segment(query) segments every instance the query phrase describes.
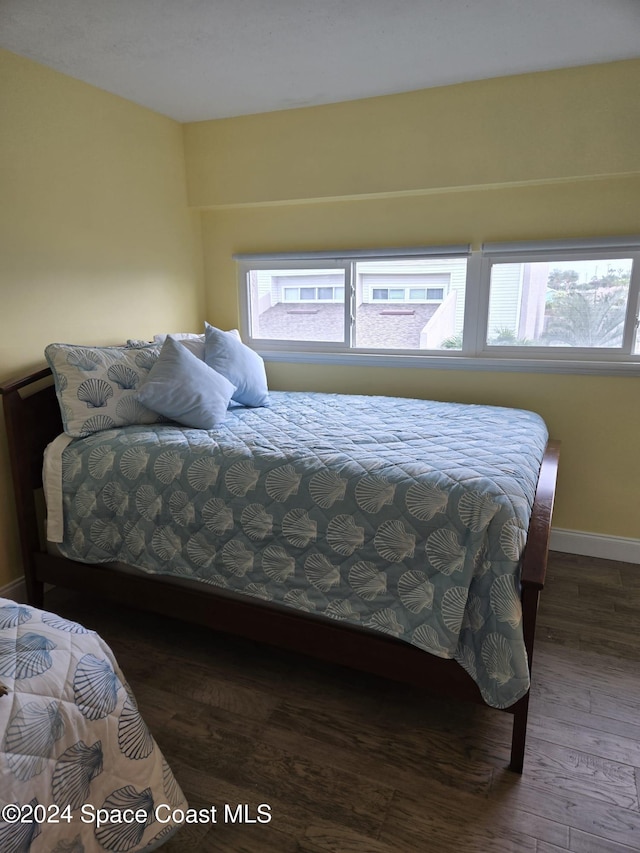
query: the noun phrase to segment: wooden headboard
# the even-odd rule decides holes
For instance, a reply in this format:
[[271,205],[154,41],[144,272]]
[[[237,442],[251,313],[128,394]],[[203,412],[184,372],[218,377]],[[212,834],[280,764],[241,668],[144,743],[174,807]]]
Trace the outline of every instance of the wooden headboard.
[[33,554],[41,548],[40,528],[33,492],[42,486],[42,466],[43,454],[47,444],[63,431],[61,416],[50,369],[45,367],[19,379],[6,382],[0,385],[8,442],[21,549],[24,563],[27,592],[31,595]]

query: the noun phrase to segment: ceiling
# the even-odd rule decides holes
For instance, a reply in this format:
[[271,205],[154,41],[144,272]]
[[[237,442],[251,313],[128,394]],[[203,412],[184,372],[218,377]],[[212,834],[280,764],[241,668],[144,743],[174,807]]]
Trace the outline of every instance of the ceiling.
[[640,57],[640,0],[0,0],[0,46],[182,122],[203,120],[343,101],[499,76]]

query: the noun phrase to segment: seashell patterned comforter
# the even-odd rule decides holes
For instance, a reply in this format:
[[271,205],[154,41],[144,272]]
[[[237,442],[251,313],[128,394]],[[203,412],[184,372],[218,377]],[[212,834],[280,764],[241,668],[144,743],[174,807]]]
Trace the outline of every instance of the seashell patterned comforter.
[[95,632],[49,613],[0,598],[0,681],[7,692],[0,696],[0,850],[6,853],[98,853],[105,851],[154,851],[176,831],[174,810],[186,808],[186,801],[173,775],[139,713],[136,702],[110,649]]
[[151,573],[173,574],[389,634],[438,656],[455,659],[474,677],[488,705],[506,708],[527,692],[529,680],[519,597],[519,565],[547,436],[546,426],[538,415],[522,410],[383,397],[273,391],[269,408],[231,407],[224,423],[210,432],[169,424],[122,427],[72,441],[63,453],[64,556],[88,562],[121,561]]

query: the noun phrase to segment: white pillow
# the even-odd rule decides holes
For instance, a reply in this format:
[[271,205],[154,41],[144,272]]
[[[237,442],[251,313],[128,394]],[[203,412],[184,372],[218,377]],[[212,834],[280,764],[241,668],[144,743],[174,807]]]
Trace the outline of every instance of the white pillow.
[[[158,334],[154,335],[154,343],[163,344],[169,335],[179,342],[200,359],[204,361],[205,357],[205,334],[185,333],[169,333],[167,334]],[[228,332],[241,340],[239,331],[235,329]]]

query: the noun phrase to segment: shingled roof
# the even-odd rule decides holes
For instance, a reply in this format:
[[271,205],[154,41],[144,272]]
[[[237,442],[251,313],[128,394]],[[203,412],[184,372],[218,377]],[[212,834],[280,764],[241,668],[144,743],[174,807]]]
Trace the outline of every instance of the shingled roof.
[[[385,303],[381,304],[361,304],[357,310],[356,346],[364,348],[399,349],[420,349],[420,332],[438,308],[438,304],[407,304],[397,305]],[[343,341],[344,308],[342,304],[315,303],[293,305],[280,303],[270,308],[260,315],[258,328],[254,332],[256,337],[285,340],[324,341]]]

